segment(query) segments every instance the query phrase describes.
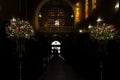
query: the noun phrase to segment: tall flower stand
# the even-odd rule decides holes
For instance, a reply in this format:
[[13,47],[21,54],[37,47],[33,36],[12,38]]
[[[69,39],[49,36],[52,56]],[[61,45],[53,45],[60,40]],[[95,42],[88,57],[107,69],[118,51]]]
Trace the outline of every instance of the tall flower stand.
[[22,80],[22,63],[23,57],[23,53],[25,53],[25,40],[23,39],[17,39],[16,42],[16,51],[19,62],[18,66],[19,64],[19,80]]
[[107,53],[106,51],[107,43],[109,41],[105,40],[97,40],[98,46],[97,50],[97,54],[99,59],[100,71],[100,80],[103,80],[103,59]]

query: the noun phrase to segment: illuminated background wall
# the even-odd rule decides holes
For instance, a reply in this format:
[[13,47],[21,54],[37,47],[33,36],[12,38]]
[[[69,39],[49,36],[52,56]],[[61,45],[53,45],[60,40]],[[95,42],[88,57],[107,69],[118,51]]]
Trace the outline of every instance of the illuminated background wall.
[[[115,18],[119,17],[118,11],[117,13],[114,9],[115,4],[120,0],[108,0],[110,1],[104,0],[65,0],[67,1],[72,4],[73,5],[71,5],[73,9],[75,14],[74,13],[74,17],[75,23],[83,21],[85,19],[90,18],[87,16],[90,16],[93,13],[91,11],[93,10],[94,11],[95,9],[97,14],[94,14],[93,12],[94,16],[92,17],[97,17],[97,15],[104,16],[108,18],[113,19],[112,21],[118,24],[119,22],[119,20]],[[22,19],[30,21],[31,24],[34,24],[35,23],[33,19],[34,19],[36,12],[35,12],[38,6],[38,5],[42,4],[43,6],[42,1],[47,1],[45,0],[14,0],[10,1],[6,0],[0,0],[0,22],[2,22],[4,20],[9,19],[13,17],[20,17]],[[38,24],[38,19],[36,19],[36,23]],[[79,8],[77,5],[78,1],[79,3]],[[8,8],[9,5],[9,10]],[[89,4],[89,8],[88,6]],[[37,27],[39,27],[38,25]],[[14,5],[11,5],[12,4]],[[39,13],[38,14],[39,16]]]

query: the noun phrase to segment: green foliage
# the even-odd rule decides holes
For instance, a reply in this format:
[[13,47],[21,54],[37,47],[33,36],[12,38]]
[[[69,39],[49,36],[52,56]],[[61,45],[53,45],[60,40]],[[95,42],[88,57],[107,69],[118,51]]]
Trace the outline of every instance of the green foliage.
[[20,18],[16,19],[14,18],[10,20],[10,24],[6,29],[7,35],[8,33],[8,38],[15,38],[16,39],[25,38],[29,39],[32,35],[33,37],[34,32],[32,27],[28,21],[24,21],[19,19]]

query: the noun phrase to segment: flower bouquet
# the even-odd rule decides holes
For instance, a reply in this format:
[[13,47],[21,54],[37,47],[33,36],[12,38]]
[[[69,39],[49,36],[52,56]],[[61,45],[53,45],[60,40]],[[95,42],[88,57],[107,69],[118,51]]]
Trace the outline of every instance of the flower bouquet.
[[15,40],[16,44],[16,51],[19,55],[19,57],[22,57],[22,53],[26,52],[25,51],[25,39],[30,39],[33,35],[34,33],[33,28],[28,21],[20,20],[18,17],[17,19],[13,18],[14,19],[10,19],[10,24],[7,28],[6,26],[6,32],[8,36],[6,36],[10,39],[11,39]]
[[10,24],[7,28],[6,26],[6,33],[9,35],[7,37],[11,39],[11,38],[15,40],[16,44],[16,48],[15,46],[16,50],[15,51],[17,56],[18,56],[20,61],[19,64],[20,79],[21,80],[21,75],[22,61],[22,57],[24,56],[25,50],[25,39],[30,39],[31,37],[32,35],[33,37],[34,32],[32,27],[28,21],[19,20],[21,19],[17,18],[18,19],[13,18],[14,19],[10,19]]
[[20,39],[22,38],[26,39],[24,38],[29,39],[30,39],[31,36],[33,36],[34,32],[32,27],[28,21],[24,21],[19,19],[20,18],[16,19],[14,18],[10,20],[10,24],[6,29],[6,31],[8,35],[7,37],[10,38]]
[[106,50],[108,42],[108,40],[113,40],[117,38],[118,31],[115,29],[114,25],[108,24],[103,23],[102,25],[102,23],[98,24],[100,23],[96,24],[96,25],[89,28],[89,32],[90,36],[91,39],[97,41],[97,47],[98,45],[96,52],[96,54],[100,61],[100,77],[102,80],[103,74],[102,75],[103,71],[102,68],[103,64],[102,60],[104,59],[107,54],[108,56],[108,52]]
[[112,40],[116,38],[117,38],[117,33],[119,32],[115,29],[114,25],[111,25],[103,23],[104,24],[98,24],[90,28],[89,29],[89,33],[91,40],[95,41],[93,40],[97,41],[98,48],[97,51],[98,55],[101,56],[99,55],[104,56],[106,53],[107,55],[106,49],[108,41],[108,40]]
[[113,25],[109,25],[104,23],[105,24],[99,25],[101,24],[98,24],[95,26],[89,29],[89,33],[92,39],[101,40],[108,40],[116,38],[116,35],[118,31],[116,31],[115,27]]

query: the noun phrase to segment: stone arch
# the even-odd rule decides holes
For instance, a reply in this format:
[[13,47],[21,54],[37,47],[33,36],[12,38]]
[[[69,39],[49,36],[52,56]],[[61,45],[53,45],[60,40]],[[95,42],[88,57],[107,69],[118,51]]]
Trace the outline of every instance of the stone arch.
[[[51,1],[56,1],[54,0],[43,0],[43,1],[39,3],[35,11],[34,17],[34,21],[33,19],[34,23],[36,32],[37,31],[39,31],[40,24],[39,23],[39,12],[42,7],[48,2]],[[64,0],[66,3],[67,4],[70,6],[73,12],[73,16],[74,15],[74,11],[73,7],[69,1],[68,0]],[[58,1],[60,0],[56,0]]]

